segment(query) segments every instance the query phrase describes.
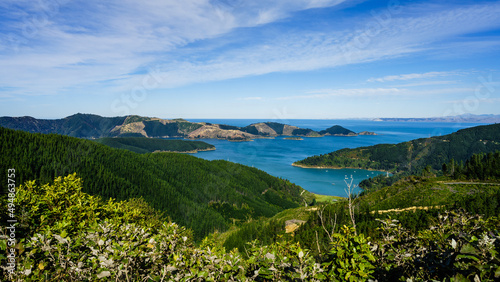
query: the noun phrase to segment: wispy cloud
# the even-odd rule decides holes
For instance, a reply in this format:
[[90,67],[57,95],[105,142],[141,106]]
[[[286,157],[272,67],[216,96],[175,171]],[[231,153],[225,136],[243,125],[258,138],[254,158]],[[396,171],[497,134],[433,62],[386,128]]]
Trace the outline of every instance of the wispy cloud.
[[[313,32],[309,30],[283,34],[274,34],[269,38],[262,38],[261,43],[229,50],[216,56],[207,62],[184,62],[180,65],[176,63],[162,65],[166,77],[165,86],[174,86],[198,82],[220,80],[278,72],[289,71],[306,71],[388,59],[429,50],[433,48],[433,43],[476,31],[486,30],[500,26],[500,3],[453,8],[445,12],[433,10],[425,11],[418,16],[414,16],[410,13],[393,17],[390,25],[381,27],[380,31],[364,45],[359,45],[359,38],[365,34],[367,30],[345,28],[341,33],[320,31]],[[412,74],[383,78],[382,80],[404,80],[429,77],[442,77],[453,74],[453,72],[430,72],[422,74]],[[371,23],[369,18],[365,23]]]
[[412,83],[409,83],[397,85],[394,87],[413,87],[430,86],[443,85],[447,85],[458,84],[459,82],[460,81],[452,80],[440,80],[436,81],[424,81]]
[[427,72],[425,73],[416,73],[408,74],[394,75],[386,76],[378,78],[371,78],[366,81],[369,82],[386,82],[404,80],[404,81],[408,80],[419,79],[426,79],[438,77],[443,77],[457,75],[457,72]]
[[[18,20],[0,21],[2,27],[0,35],[10,35],[0,42],[0,85],[20,87],[18,93],[44,94],[62,92],[71,89],[87,89],[117,86],[120,89],[134,83],[134,78],[142,79],[140,74],[131,74],[139,70],[162,63],[169,68],[186,70],[186,66],[193,64],[189,59],[169,60],[168,67],[164,62],[170,51],[180,50],[190,43],[217,37],[241,27],[254,27],[288,17],[293,12],[316,7],[327,7],[343,2],[343,0],[327,1],[310,0],[278,1],[245,1],[241,0],[227,1],[218,0],[214,1],[185,0],[180,2],[172,0],[164,1],[155,0],[137,1],[127,0],[123,1],[115,0],[103,2],[95,0],[83,1],[56,1],[62,4],[47,8],[42,0],[40,5],[34,5],[29,1],[16,1],[6,0],[1,3],[6,15]],[[191,68],[186,75],[196,76],[201,71],[215,69],[216,65],[203,67],[199,70]],[[169,87],[175,84],[167,80],[163,86]],[[198,75],[197,81],[203,81],[203,75]],[[104,81],[114,81],[114,84],[103,84]],[[215,77],[211,80],[224,79],[224,76]]]

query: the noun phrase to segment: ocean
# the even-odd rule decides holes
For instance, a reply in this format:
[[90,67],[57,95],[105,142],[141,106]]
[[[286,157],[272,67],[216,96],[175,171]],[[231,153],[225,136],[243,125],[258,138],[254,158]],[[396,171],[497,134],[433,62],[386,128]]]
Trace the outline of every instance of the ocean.
[[[324,154],[344,148],[353,148],[385,143],[393,144],[408,141],[413,139],[444,135],[454,132],[460,129],[476,126],[481,124],[464,123],[460,124],[454,123],[420,122],[383,122],[364,120],[300,120],[296,119],[284,120],[234,119],[186,119],[193,122],[206,122],[238,126],[246,126],[253,123],[271,121],[283,123],[304,128],[308,128],[318,131],[329,128],[334,125],[339,125],[356,132],[367,131],[373,131],[378,135],[372,136],[368,135],[364,136],[344,137],[329,136],[314,138],[303,137],[303,140],[285,140],[283,136],[272,139],[258,139],[248,142],[232,142],[224,140],[210,139],[199,139],[217,147],[215,151],[200,152],[192,155],[209,160],[222,159],[258,168],[274,176],[289,180],[309,191],[317,194],[339,196],[343,197],[347,196],[345,179],[353,178],[354,185],[365,179],[385,172],[371,171],[356,169],[308,169],[291,166],[293,162],[315,155]],[[359,187],[353,191],[359,193]]]

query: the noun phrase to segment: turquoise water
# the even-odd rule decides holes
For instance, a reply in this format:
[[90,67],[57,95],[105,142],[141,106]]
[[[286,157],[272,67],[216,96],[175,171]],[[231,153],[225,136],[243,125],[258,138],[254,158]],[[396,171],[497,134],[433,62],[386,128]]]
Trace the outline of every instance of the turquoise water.
[[353,183],[357,184],[364,179],[384,172],[379,172],[356,169],[309,169],[293,167],[292,163],[310,156],[327,153],[344,148],[351,148],[386,143],[397,143],[419,138],[449,134],[463,128],[472,127],[478,124],[433,123],[415,122],[380,122],[360,120],[254,120],[189,119],[194,122],[206,122],[239,126],[245,126],[256,122],[273,121],[316,130],[322,130],[334,125],[340,125],[356,132],[365,131],[374,131],[377,136],[366,136],[344,137],[327,136],[318,138],[302,138],[305,140],[284,140],[284,136],[273,139],[256,139],[250,142],[230,142],[225,140],[201,139],[206,142],[212,144],[216,147],[216,151],[201,152],[192,155],[208,160],[223,159],[258,168],[272,175],[286,179],[301,186],[308,191],[319,194],[339,196],[346,196],[344,179],[353,176]]

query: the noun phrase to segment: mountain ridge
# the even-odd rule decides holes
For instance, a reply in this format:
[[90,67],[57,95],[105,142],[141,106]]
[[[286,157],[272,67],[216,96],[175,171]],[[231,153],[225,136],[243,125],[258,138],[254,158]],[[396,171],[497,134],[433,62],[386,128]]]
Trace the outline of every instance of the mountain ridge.
[[310,129],[274,122],[261,122],[242,127],[204,122],[192,122],[182,119],[165,119],[133,115],[118,117],[104,117],[96,115],[79,113],[60,119],[37,119],[29,116],[19,117],[0,117],[0,126],[12,129],[21,130],[33,133],[55,133],[75,137],[91,139],[107,137],[134,137],[171,138],[206,139],[224,139],[232,141],[248,141],[255,138],[284,136],[321,137],[326,135],[339,136],[375,135],[372,131],[357,133],[337,125],[319,132]]

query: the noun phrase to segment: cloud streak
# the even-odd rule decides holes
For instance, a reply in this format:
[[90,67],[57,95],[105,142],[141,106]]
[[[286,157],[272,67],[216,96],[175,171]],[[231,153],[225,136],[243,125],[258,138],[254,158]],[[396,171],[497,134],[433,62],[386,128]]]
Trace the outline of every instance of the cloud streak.
[[386,76],[379,78],[371,78],[366,81],[369,82],[388,82],[397,81],[404,80],[402,81],[417,79],[427,79],[431,78],[440,77],[452,76],[458,74],[455,72],[428,72],[424,73],[416,73],[408,74],[394,75]]

